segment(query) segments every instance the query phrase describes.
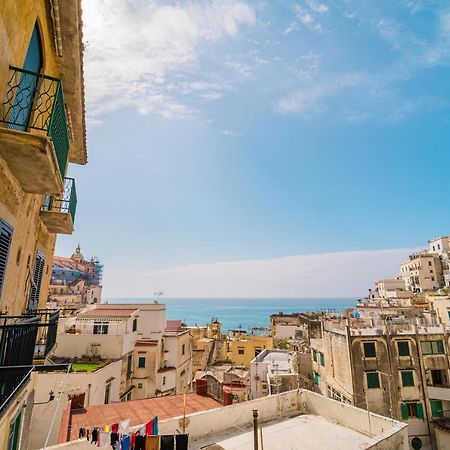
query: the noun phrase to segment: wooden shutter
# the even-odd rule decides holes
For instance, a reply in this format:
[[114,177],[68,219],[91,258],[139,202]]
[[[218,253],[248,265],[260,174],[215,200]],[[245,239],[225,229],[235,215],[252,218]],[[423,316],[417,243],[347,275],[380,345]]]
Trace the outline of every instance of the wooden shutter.
[[402,420],[407,420],[409,417],[407,404],[403,403],[399,406],[401,406],[401,410]]
[[40,293],[43,274],[44,269],[45,265],[45,259],[44,255],[37,251],[36,257],[34,271],[32,288],[31,288],[28,306],[28,310],[34,310],[38,309]]
[[443,410],[442,401],[440,400],[430,400],[432,416],[433,418],[438,417],[443,417]]
[[6,273],[7,262],[13,234],[13,229],[0,220],[0,295],[3,286]]
[[424,419],[424,414],[423,407],[422,403],[418,403],[416,404],[417,418],[422,419]]

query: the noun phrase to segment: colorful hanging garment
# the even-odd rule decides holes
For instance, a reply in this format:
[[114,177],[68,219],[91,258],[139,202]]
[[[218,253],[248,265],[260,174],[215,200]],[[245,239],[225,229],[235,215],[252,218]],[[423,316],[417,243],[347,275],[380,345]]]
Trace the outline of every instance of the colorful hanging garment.
[[176,450],[188,450],[188,437],[190,437],[186,434],[180,434],[182,435],[177,435],[175,436],[176,446]]
[[153,429],[151,434],[156,435],[160,434],[159,433],[158,426],[158,418],[156,415],[153,419]]
[[119,431],[119,423],[115,423],[111,425],[111,432],[116,433],[120,432]]
[[122,438],[121,446],[121,450],[130,450],[130,440],[131,440],[129,435],[123,435]]
[[147,436],[146,441],[146,450],[160,450],[159,437],[160,436]]
[[101,448],[109,448],[110,446],[110,436],[109,432],[104,431],[100,431],[99,434],[99,445],[97,445]]
[[146,436],[154,434],[153,431],[153,420],[151,420],[146,424],[145,428]]
[[104,430],[102,431],[109,432],[110,432],[110,426],[109,425],[105,425]]
[[162,435],[161,437],[161,441],[160,450],[174,450],[174,436],[172,435]]
[[129,425],[130,419],[128,419],[121,421],[119,424],[119,433],[126,434],[130,433],[129,432]]
[[134,450],[146,450],[146,437],[139,434],[138,436],[137,434],[135,441]]

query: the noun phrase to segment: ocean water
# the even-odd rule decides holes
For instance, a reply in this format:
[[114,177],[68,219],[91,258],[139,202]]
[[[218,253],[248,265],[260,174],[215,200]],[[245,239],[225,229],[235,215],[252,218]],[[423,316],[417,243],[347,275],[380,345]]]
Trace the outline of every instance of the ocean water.
[[[288,314],[295,312],[318,311],[325,309],[332,310],[339,312],[356,305],[357,300],[353,298],[308,298],[286,299],[238,299],[234,298],[192,299],[160,298],[160,303],[166,304],[166,315],[167,319],[181,320],[189,325],[205,325],[215,317],[221,322],[224,331],[241,328],[245,330],[249,330],[254,327],[268,327],[270,323],[270,314],[281,312]],[[103,300],[112,303],[154,303],[152,298],[109,298]]]

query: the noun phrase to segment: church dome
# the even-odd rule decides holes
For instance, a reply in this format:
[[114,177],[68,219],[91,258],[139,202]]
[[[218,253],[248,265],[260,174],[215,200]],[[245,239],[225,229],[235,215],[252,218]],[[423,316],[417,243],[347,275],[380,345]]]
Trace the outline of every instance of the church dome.
[[76,249],[75,253],[72,254],[71,259],[78,261],[84,261],[84,257],[80,250],[80,246],[79,243]]

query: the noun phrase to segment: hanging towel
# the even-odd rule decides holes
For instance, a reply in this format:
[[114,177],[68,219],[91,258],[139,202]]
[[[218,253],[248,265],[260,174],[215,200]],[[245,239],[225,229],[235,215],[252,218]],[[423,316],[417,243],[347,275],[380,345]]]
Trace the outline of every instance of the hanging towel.
[[120,432],[119,431],[119,423],[115,423],[111,425],[111,432],[116,433]]
[[160,450],[174,450],[174,436],[172,435],[162,435],[161,438],[161,443]]
[[100,431],[99,434],[99,447],[102,448],[109,448],[110,446],[110,437],[109,432],[104,431]]
[[119,433],[126,434],[130,433],[129,432],[129,425],[130,419],[128,419],[121,421],[119,424]]
[[146,441],[146,450],[160,450],[159,440],[159,436],[147,436]]
[[160,434],[159,433],[158,426],[158,418],[156,415],[153,419],[153,429],[151,434],[156,435]]
[[130,436],[128,435],[122,435],[121,450],[130,450]]
[[182,435],[177,435],[175,436],[176,446],[176,450],[188,450],[188,435],[186,434],[180,434]]
[[146,450],[146,445],[145,447],[146,441],[146,437],[141,435],[137,435],[135,439],[135,441],[134,450]]
[[153,420],[151,420],[146,424],[145,429],[145,431],[146,435],[150,435],[154,434],[153,431]]
[[110,426],[109,425],[105,425],[104,430],[102,431],[109,432],[110,430]]

